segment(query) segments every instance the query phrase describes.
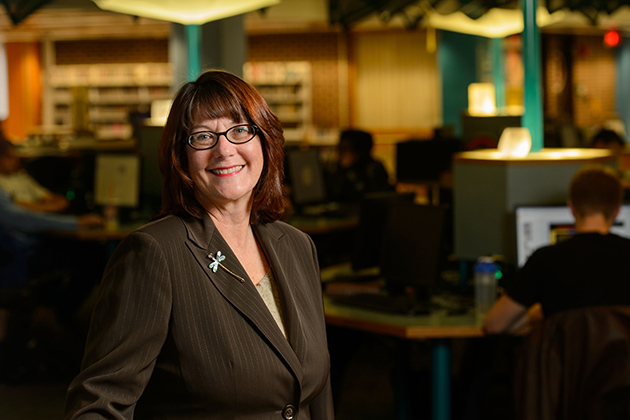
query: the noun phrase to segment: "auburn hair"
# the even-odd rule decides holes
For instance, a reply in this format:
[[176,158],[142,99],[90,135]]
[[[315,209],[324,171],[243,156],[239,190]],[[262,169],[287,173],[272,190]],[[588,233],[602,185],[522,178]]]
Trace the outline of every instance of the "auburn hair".
[[162,192],[162,209],[158,217],[169,215],[190,215],[200,219],[206,211],[197,200],[195,196],[195,186],[189,172],[189,165],[186,152],[186,141],[193,126],[201,121],[209,119],[228,118],[236,122],[245,121],[258,127],[258,134],[262,147],[264,162],[262,172],[253,192],[250,223],[268,223],[278,220],[284,212],[285,204],[282,194],[282,184],[284,169],[284,136],[279,120],[272,112],[263,98],[252,86],[234,74],[220,70],[210,70],[203,73],[194,81],[189,82],[182,86],[173,102],[161,137],[158,154],[158,162],[163,181]]

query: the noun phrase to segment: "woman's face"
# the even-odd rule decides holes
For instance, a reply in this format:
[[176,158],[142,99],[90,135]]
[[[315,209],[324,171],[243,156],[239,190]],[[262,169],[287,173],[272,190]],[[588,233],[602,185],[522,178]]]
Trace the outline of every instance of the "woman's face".
[[[226,139],[225,135],[221,135],[213,148],[206,150],[196,150],[187,146],[186,151],[189,164],[189,171],[196,188],[196,196],[200,203],[206,210],[227,205],[239,203],[249,203],[254,189],[261,175],[264,163],[261,141],[257,134],[250,142],[242,144],[232,144]],[[244,121],[235,121],[225,118],[203,120],[192,127],[190,134],[202,131],[223,132],[236,125],[248,123]]]

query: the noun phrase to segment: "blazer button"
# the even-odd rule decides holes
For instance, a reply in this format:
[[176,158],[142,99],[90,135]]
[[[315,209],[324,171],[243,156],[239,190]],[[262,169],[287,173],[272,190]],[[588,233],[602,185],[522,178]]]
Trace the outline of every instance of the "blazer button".
[[289,405],[285,406],[282,412],[283,419],[287,420],[291,420],[295,418],[296,411],[294,406],[291,404],[287,404]]

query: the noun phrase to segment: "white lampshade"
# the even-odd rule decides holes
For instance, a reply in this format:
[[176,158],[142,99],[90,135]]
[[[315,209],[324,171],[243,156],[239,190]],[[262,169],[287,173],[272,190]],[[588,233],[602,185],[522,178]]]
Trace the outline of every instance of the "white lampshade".
[[496,115],[496,109],[495,88],[492,83],[473,83],[468,86],[468,113],[473,116],[487,116]]
[[500,154],[509,157],[516,157],[520,158],[528,155],[532,145],[531,135],[528,129],[524,127],[509,127],[504,129],[500,138],[498,145],[498,150]]
[[93,0],[100,9],[121,13],[178,23],[186,25],[200,25],[212,21],[226,18],[246,13],[267,7],[279,4],[281,0]]

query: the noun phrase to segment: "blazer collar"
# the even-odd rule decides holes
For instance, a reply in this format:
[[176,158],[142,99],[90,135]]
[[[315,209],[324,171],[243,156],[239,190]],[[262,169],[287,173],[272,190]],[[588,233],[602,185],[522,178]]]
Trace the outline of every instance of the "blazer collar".
[[282,297],[285,320],[285,328],[291,345],[300,360],[305,356],[306,346],[306,338],[304,335],[303,323],[308,321],[302,319],[301,312],[297,310],[294,295],[294,289],[298,287],[301,275],[296,272],[298,262],[293,249],[283,243],[284,234],[273,224],[257,225],[255,231],[270,264],[273,268],[277,286]]
[[[189,241],[187,245],[208,277],[223,296],[227,300],[262,333],[291,368],[298,381],[302,382],[302,367],[297,354],[292,347],[297,343],[298,349],[303,347],[304,339],[300,320],[293,321],[296,312],[290,292],[286,289],[287,280],[282,269],[282,264],[276,255],[275,249],[282,240],[282,233],[273,226],[255,227],[255,232],[262,245],[273,268],[277,283],[285,302],[284,306],[287,332],[290,342],[283,335],[251,280],[227,243],[220,234],[207,214],[202,219],[188,218],[181,218],[186,228]],[[216,256],[220,250],[225,259],[220,263],[226,268],[244,280],[243,282],[219,265],[215,271],[209,266],[213,261],[210,255]]]

